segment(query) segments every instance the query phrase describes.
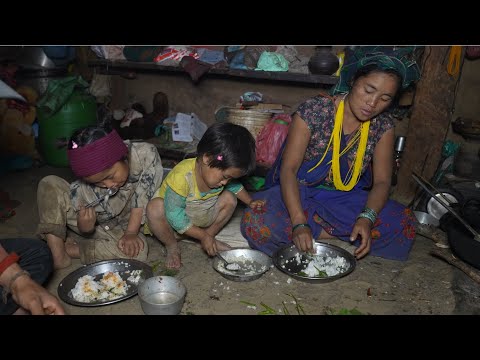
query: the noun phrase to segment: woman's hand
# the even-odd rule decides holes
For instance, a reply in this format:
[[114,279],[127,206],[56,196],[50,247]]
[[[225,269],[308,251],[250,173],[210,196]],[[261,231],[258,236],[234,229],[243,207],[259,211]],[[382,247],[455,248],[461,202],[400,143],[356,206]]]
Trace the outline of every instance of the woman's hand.
[[142,251],[144,247],[143,241],[139,238],[138,233],[130,232],[126,231],[118,243],[118,248],[126,255],[130,257],[137,257],[140,251]]
[[87,208],[84,207],[86,206],[81,206],[79,211],[77,215],[77,225],[80,232],[87,234],[92,232],[94,229],[96,221],[96,213],[94,208],[93,207]]
[[354,254],[358,260],[363,257],[369,253],[371,246],[371,229],[373,225],[369,219],[365,218],[358,218],[353,228],[352,232],[350,236],[350,241],[355,241],[359,235],[361,238],[361,243],[359,247],[355,250]]
[[258,210],[264,207],[266,203],[266,200],[253,200],[247,205],[252,209],[256,209]]
[[313,238],[310,227],[302,226],[304,227],[300,227],[296,228],[292,235],[292,240],[297,248],[298,249],[304,252],[308,252],[313,253]]

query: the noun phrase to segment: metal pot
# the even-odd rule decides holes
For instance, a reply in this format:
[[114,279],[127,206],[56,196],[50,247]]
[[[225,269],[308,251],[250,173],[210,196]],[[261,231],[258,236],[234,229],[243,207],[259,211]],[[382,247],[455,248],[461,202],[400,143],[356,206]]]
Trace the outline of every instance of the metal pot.
[[67,75],[67,68],[56,68],[54,69],[22,69],[17,72],[17,78],[18,82],[24,85],[30,86],[36,90],[40,96],[44,94],[48,86],[49,80],[53,78],[56,79],[61,78]]
[[[448,213],[440,220],[442,230],[447,231],[450,246],[455,255],[456,255],[465,262],[478,269],[480,269],[480,242],[475,240],[474,239],[472,233],[457,219],[452,214]],[[480,231],[480,201],[476,199],[469,199],[459,211],[464,220],[477,231]]]
[[24,46],[16,62],[20,66],[27,69],[52,69],[56,67],[55,63],[46,55],[42,47],[38,46]]
[[448,239],[451,248],[455,255],[456,255],[465,262],[478,269],[480,269],[480,242],[473,239],[473,235],[456,219],[453,219],[447,229]]

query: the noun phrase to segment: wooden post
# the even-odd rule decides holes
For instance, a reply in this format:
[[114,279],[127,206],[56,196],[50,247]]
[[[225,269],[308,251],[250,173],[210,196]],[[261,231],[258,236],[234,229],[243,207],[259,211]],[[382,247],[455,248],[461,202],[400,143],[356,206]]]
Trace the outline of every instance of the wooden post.
[[450,46],[427,46],[423,56],[423,63],[422,76],[417,85],[415,98],[408,127],[405,152],[403,156],[398,177],[398,183],[392,196],[405,204],[412,200],[417,186],[411,175],[413,170],[427,179],[431,179],[435,172],[441,159],[442,147],[449,129],[455,96],[455,88],[459,75],[452,76],[447,73],[447,68]]

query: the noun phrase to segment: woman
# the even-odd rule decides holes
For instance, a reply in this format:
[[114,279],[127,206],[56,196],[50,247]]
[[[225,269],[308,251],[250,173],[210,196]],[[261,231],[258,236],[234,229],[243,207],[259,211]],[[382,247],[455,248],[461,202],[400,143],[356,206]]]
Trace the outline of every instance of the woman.
[[418,72],[418,68],[406,65],[403,60],[392,56],[375,54],[375,56],[368,56],[355,63],[358,69],[352,79],[350,92],[335,96],[319,95],[301,104],[294,116],[286,141],[266,180],[267,190],[254,194],[253,198],[266,199],[266,205],[262,210],[246,208],[240,227],[251,247],[272,255],[277,248],[293,241],[296,247],[303,251],[313,251],[312,240],[337,237],[345,241],[351,241],[358,247],[354,255],[359,259],[368,254],[396,260],[406,260],[415,236],[414,221],[411,211],[395,201],[388,200],[392,171],[394,136],[394,121],[386,112],[394,101],[400,89],[410,84],[413,70]]

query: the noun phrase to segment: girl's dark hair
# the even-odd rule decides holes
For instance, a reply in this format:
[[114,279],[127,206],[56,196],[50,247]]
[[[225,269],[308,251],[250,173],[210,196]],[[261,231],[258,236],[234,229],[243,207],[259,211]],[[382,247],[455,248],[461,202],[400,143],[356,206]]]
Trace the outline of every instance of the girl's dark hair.
[[68,143],[68,149],[72,149],[72,142],[76,143],[78,147],[82,147],[91,143],[95,142],[95,141],[104,137],[109,134],[113,130],[107,128],[96,126],[89,126],[84,128],[78,129],[72,134]]
[[358,69],[354,75],[351,80],[351,86],[360,78],[368,75],[372,73],[377,72],[389,74],[394,75],[396,78],[398,83],[398,87],[395,95],[392,100],[392,105],[397,104],[399,98],[402,92],[402,88],[403,78],[401,74],[397,70],[393,69],[384,69],[380,67],[376,64],[372,63],[362,67]]
[[218,168],[224,170],[231,167],[238,168],[244,170],[245,175],[253,171],[256,164],[255,141],[252,135],[245,127],[231,123],[226,122],[222,123],[216,123],[208,128],[204,134],[197,147],[197,157],[201,157],[206,154],[210,159],[209,167]]

